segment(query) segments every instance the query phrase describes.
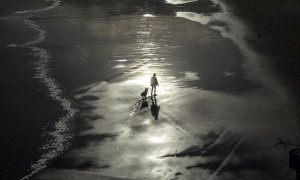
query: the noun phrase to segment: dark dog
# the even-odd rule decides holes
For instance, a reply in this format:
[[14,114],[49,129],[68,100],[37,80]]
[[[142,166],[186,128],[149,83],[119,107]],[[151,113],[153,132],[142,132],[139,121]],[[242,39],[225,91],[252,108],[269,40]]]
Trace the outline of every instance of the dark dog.
[[144,88],[146,89],[141,93],[142,98],[146,99],[147,94],[148,92],[148,88]]

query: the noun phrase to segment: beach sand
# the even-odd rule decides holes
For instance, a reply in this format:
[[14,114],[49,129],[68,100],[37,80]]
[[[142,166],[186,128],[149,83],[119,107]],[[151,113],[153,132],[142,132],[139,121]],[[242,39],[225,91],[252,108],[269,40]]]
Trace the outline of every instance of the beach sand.
[[[107,3],[87,3],[65,2],[64,17],[45,13],[48,19],[34,19],[42,28],[47,29],[49,38],[41,45],[53,55],[53,75],[72,95],[80,111],[75,123],[76,136],[70,149],[61,157],[52,163],[49,168],[34,177],[34,179],[71,179],[75,177],[82,179],[104,178],[149,179],[230,179],[292,179],[294,174],[288,168],[288,148],[284,149],[280,145],[282,139],[292,142],[297,134],[297,114],[296,105],[290,92],[280,81],[280,77],[267,65],[272,61],[273,55],[267,56],[264,51],[258,51],[250,41],[255,39],[255,32],[236,17],[230,15],[229,11],[222,14],[223,5],[205,1],[178,4],[145,3],[138,12],[123,3],[120,7]],[[150,108],[141,110],[139,94],[149,82],[151,75],[155,72],[161,85],[158,89],[157,104],[160,108],[158,120],[151,116],[150,110],[155,100],[147,99]],[[260,47],[269,48],[268,42],[264,41]],[[202,8],[194,8],[195,4]]]
[[251,38],[249,38],[249,43],[252,43],[254,48],[263,53],[265,53],[269,56],[272,56],[271,64],[283,80],[288,86],[293,88],[297,96],[299,97],[299,87],[300,83],[299,80],[300,74],[299,74],[300,42],[300,2],[293,0],[286,1],[278,0],[272,1],[268,0],[258,1],[246,1],[224,0],[224,1],[233,7],[232,12],[236,15],[242,18],[250,24],[255,32]]
[[[296,77],[291,68],[297,65],[279,65],[280,59],[273,49],[279,48],[296,57],[294,50],[297,45],[296,40],[287,46],[288,37],[278,36],[283,33],[263,28],[264,16],[259,16],[254,12],[265,5],[253,6],[254,18],[244,15],[238,16],[238,12],[249,13],[244,8],[246,4],[227,6],[221,2],[204,0],[194,1],[158,1],[90,1],[66,0],[56,7],[42,12],[27,19],[39,25],[39,29],[46,32],[45,39],[36,45],[47,53],[50,61],[47,67],[55,88],[61,87],[58,102],[72,103],[78,109],[78,113],[69,129],[75,133],[70,148],[60,156],[45,161],[47,167],[31,178],[34,179],[223,179],[263,180],[268,179],[294,179],[294,175],[288,166],[288,151],[297,146],[298,126],[298,109],[290,83],[285,83],[289,73]],[[153,73],[157,74],[159,85],[156,98],[147,96],[148,108],[140,109],[142,101],[140,94],[149,84]],[[158,120],[153,117],[153,108],[159,107]],[[288,31],[294,31],[295,27],[288,24]],[[63,136],[57,136],[62,138],[60,145],[66,143]],[[70,98],[61,98],[60,94],[66,94]],[[261,25],[255,24],[259,18]],[[274,44],[268,40],[279,41]]]

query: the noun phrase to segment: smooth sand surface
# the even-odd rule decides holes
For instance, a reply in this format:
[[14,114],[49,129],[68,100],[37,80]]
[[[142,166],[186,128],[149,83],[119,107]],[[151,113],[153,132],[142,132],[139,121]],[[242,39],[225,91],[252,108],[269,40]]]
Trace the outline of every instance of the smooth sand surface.
[[35,179],[46,180],[61,179],[86,180],[92,179],[111,180],[120,180],[125,179],[127,178],[108,176],[110,175],[105,175],[98,173],[94,173],[91,171],[83,171],[69,170],[51,169],[47,170],[47,171],[37,178],[33,178]]
[[[248,42],[254,46],[257,50],[270,56],[272,56],[272,60],[273,66],[288,85],[294,88],[298,97],[299,97],[299,63],[300,53],[299,49],[300,45],[300,2],[295,0],[289,0],[285,1],[277,0],[262,0],[246,1],[224,0],[223,1],[233,6],[232,11],[235,15],[240,17],[252,25],[253,33],[252,37],[248,39]],[[262,44],[268,43],[267,48]]]
[[[78,13],[76,18],[54,18],[50,22],[46,19],[35,19],[48,31],[49,38],[41,45],[53,55],[53,70],[55,78],[70,91],[80,111],[75,123],[76,133],[73,144],[68,151],[34,178],[39,179],[54,177],[58,179],[71,179],[75,176],[90,179],[107,176],[134,179],[240,179],[246,180],[261,179],[293,179],[293,174],[288,167],[288,149],[295,147],[298,126],[296,105],[288,89],[280,83],[271,68],[266,65],[273,58],[252,49],[253,45],[246,38],[255,33],[238,18],[230,15],[230,11],[217,11],[221,6],[201,0],[202,5],[214,7],[210,13],[203,13],[201,8],[189,10],[188,6],[178,6],[170,12],[170,4],[166,6],[168,14],[161,14],[161,8],[156,15],[154,10],[150,11],[153,4],[146,4],[145,13],[133,13],[127,10],[124,16],[110,12],[112,7],[105,4],[86,4],[82,5],[74,3],[67,4],[64,13],[72,15]],[[152,73],[157,73],[160,85],[156,102],[160,109],[157,121],[151,114],[151,108],[155,103],[148,97],[148,108],[140,109],[141,103],[140,94],[149,84]],[[86,10],[98,18],[86,17]],[[292,145],[283,149],[284,143]],[[106,14],[100,18],[101,13]]]

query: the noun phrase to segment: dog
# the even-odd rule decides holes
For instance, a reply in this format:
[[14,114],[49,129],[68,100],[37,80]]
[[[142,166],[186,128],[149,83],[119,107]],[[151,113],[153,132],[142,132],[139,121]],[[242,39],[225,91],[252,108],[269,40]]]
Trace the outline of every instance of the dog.
[[145,99],[146,99],[147,94],[148,92],[148,88],[144,88],[146,89],[141,93],[142,98]]

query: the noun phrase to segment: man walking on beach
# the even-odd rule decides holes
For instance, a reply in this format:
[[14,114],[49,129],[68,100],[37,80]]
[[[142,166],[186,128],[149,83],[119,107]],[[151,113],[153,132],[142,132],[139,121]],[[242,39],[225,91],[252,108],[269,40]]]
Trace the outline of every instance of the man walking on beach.
[[151,96],[153,93],[153,89],[154,91],[154,95],[156,95],[156,86],[159,86],[158,81],[156,77],[156,73],[155,72],[151,78],[151,82],[150,83],[152,88],[151,91]]

